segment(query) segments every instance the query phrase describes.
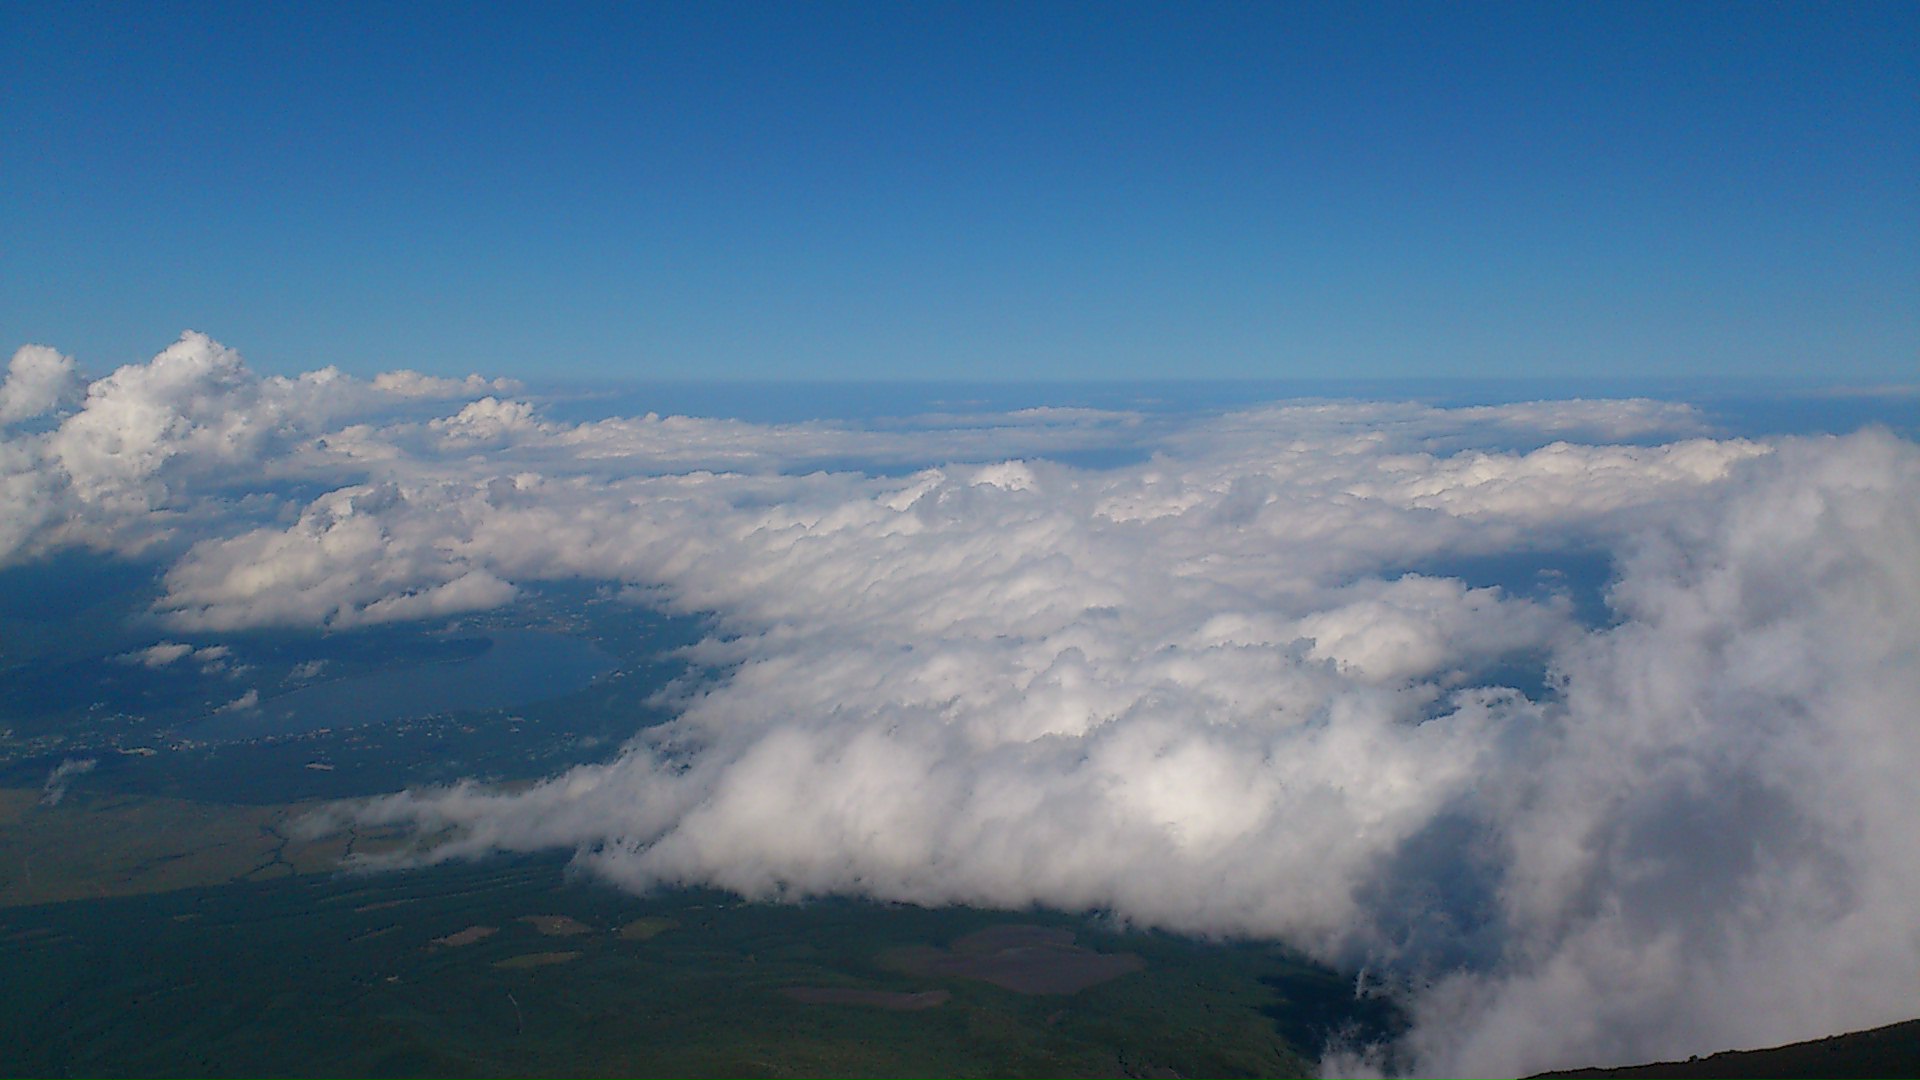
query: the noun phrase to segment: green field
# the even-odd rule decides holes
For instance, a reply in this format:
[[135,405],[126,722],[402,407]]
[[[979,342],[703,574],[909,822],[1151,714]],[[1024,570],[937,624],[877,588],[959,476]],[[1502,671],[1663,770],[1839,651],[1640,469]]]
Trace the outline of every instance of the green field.
[[[1391,1020],[1354,1013],[1350,982],[1268,945],[1212,945],[1158,934],[1120,932],[1096,919],[829,901],[795,905],[748,904],[723,893],[680,891],[639,898],[567,872],[560,857],[505,859],[375,875],[303,874],[138,895],[0,909],[0,1043],[6,1075],[641,1074],[710,1075],[1303,1075],[1327,1026]],[[1015,924],[1071,931],[1076,949],[1139,957],[1132,970],[1070,994],[1028,994],[975,978],[905,973],[887,958],[903,950],[947,948],[980,931]],[[946,991],[940,1005],[909,1010],[856,1003],[811,1003],[784,992],[796,987],[874,991],[872,998]]]

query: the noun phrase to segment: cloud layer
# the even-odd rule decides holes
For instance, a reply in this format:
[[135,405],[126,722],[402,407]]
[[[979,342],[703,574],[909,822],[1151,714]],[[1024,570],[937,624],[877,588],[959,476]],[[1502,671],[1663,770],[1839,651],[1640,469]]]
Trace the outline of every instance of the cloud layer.
[[[1131,415],[1061,410],[890,430],[651,417],[562,425],[483,381],[259,379],[211,340],[195,335],[72,396],[22,390],[46,422],[0,446],[11,558],[70,543],[168,552],[162,612],[180,628],[363,624],[498,607],[538,579],[603,578],[678,610],[715,613],[723,632],[697,649],[726,679],[681,691],[679,719],[641,733],[615,758],[510,795],[466,787],[398,795],[358,807],[361,817],[449,830],[432,859],[560,846],[623,885],[715,884],[757,897],[854,894],[918,902],[1094,909],[1184,932],[1281,938],[1334,962],[1364,965],[1407,994],[1417,1022],[1392,1061],[1419,1071],[1491,1075],[1776,1042],[1902,1018],[1920,990],[1920,935],[1909,916],[1920,873],[1909,781],[1920,763],[1920,448],[1882,433],[1770,442],[1702,438],[1690,409],[1654,402],[1552,402],[1459,411],[1390,403],[1289,403],[1168,427]],[[1569,582],[1547,573],[1504,588],[1451,575],[1446,566],[1574,554],[1612,559],[1608,620],[1583,622]],[[1092,472],[1047,461],[1048,453],[1146,439],[1154,456],[1140,465]],[[393,398],[444,392],[438,415],[393,414]],[[856,460],[874,468],[811,471],[819,462]]]

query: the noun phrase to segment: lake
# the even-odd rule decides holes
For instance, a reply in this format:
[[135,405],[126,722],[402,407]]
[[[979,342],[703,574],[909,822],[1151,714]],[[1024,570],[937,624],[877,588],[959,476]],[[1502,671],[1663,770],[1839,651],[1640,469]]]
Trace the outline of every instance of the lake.
[[590,641],[555,633],[527,630],[488,631],[485,651],[459,660],[399,667],[308,686],[261,701],[257,707],[216,714],[183,727],[180,734],[195,741],[220,741],[306,733],[323,729],[381,724],[429,714],[510,708],[576,692],[616,666],[615,659]]

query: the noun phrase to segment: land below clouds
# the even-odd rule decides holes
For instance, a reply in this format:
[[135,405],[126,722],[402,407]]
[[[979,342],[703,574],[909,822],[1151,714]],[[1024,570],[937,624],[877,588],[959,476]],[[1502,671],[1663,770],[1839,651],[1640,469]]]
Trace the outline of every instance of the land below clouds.
[[[565,875],[556,859],[507,859],[369,876],[340,874],[342,855],[394,850],[415,841],[394,831],[291,839],[289,825],[318,804],[234,806],[86,791],[48,808],[39,790],[0,789],[0,953],[32,986],[66,988],[60,1007],[31,1006],[66,1023],[115,1015],[127,987],[220,1010],[238,1025],[134,1048],[123,1041],[86,1051],[36,1030],[10,1075],[84,1063],[94,1071],[286,1071],[318,1059],[367,1075],[421,1075],[452,1064],[477,1075],[584,1068],[595,1061],[675,1072],[702,1062],[745,1075],[780,1075],[803,1061],[830,1073],[886,1062],[962,1076],[971,1060],[1004,1075],[1310,1074],[1317,1041],[1341,1030],[1391,1030],[1392,1016],[1353,998],[1351,977],[1316,969],[1263,946],[1207,945],[1054,914],[1039,924],[998,913],[852,904],[758,905],[703,891],[636,898]],[[1766,1051],[1720,1053],[1688,1061],[1546,1074],[1556,1076],[1888,1076],[1920,1073],[1920,1020]],[[304,1036],[274,1029],[276,1011],[242,1005],[254,987],[286,986],[287,973],[254,969],[240,952],[269,947],[300,958],[345,948],[359,964],[299,993],[315,1007],[341,1008],[340,992],[375,1021],[350,1054],[315,1057]],[[737,1004],[749,1033],[737,1047],[712,1030],[715,1002],[651,1000],[660,1024],[647,1027],[653,1058],[591,1018],[634,997],[603,984],[625,965],[628,974]],[[449,992],[484,968],[503,995],[525,995],[550,1045],[530,1049],[501,1039],[498,1003],[461,1004]],[[909,1052],[929,1032],[861,1020],[859,1013],[956,1010],[969,1018],[964,1053],[938,1060]],[[36,964],[118,950],[103,978],[33,983]],[[166,968],[174,948],[209,948],[225,990],[206,983],[207,966]],[[610,1041],[592,1051],[558,1049],[566,1023]],[[796,1050],[751,1032],[779,1022],[810,1034]],[[1151,989],[1109,1000],[1084,995],[1129,978],[1148,978]],[[1161,997],[1191,1032],[1126,1010],[1158,1008]],[[397,1018],[413,992],[431,999],[428,1017]],[[671,942],[675,950],[641,961],[616,951]],[[137,1005],[118,1021],[137,1030],[153,1010]],[[566,986],[561,971],[587,965],[585,987]],[[797,1015],[769,1007],[772,997],[809,1009]],[[144,957],[160,966],[136,976],[128,962]],[[477,1025],[491,1032],[469,1046],[461,1033]],[[1057,1002],[1039,1012],[1017,1001]],[[1193,1038],[1219,1041],[1204,1054]]]
[[[633,1074],[1308,1075],[1320,1019],[1339,1016],[1351,982],[1271,946],[1206,944],[1051,912],[1007,913],[837,901],[769,905],[696,889],[637,896],[567,873],[561,857],[505,857],[369,875],[339,873],[337,856],[369,837],[287,841],[285,824],[312,805],[231,807],[79,791],[53,808],[21,790],[0,793],[0,861],[33,871],[0,883],[0,959],[14,975],[0,991],[0,1041],[16,1049],[5,1072],[280,1074],[311,1069],[366,1075],[504,1075],[609,1071]],[[72,844],[95,849],[87,861],[57,857]]]

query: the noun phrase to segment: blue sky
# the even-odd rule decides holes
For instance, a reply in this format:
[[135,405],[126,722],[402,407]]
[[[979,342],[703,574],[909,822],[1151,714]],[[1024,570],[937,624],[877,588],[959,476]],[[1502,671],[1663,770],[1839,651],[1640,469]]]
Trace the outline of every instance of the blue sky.
[[0,344],[50,343],[97,370],[151,355],[188,327],[214,334],[267,372],[339,367],[642,379],[1014,379],[1753,376],[1911,382],[1920,356],[1920,8],[1913,5],[1307,5],[1112,4],[292,5],[14,3],[0,6]]

